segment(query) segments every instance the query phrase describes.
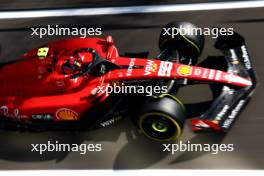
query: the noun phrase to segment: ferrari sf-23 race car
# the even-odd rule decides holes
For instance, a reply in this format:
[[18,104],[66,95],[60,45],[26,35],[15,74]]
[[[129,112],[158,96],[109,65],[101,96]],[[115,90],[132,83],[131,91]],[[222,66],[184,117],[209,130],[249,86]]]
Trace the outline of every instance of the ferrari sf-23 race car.
[[[189,118],[188,113],[192,109],[186,109],[184,103],[177,98],[177,93],[179,89],[189,85],[200,84],[209,84],[215,91],[213,100],[209,108],[200,115],[192,118],[191,123],[193,131],[204,131],[227,132],[230,128],[250,98],[256,87],[256,79],[244,39],[241,35],[236,33],[232,35],[220,36],[216,39],[215,47],[223,52],[224,56],[217,57],[211,62],[204,61],[197,64],[204,45],[204,35],[178,35],[173,37],[165,34],[162,30],[159,41],[160,54],[154,59],[147,58],[144,53],[130,53],[120,56],[111,36],[107,36],[106,39],[96,38],[73,38],[55,41],[34,49],[23,55],[23,59],[10,63],[2,64],[0,68],[0,103],[1,123],[3,127],[13,127],[20,129],[41,130],[67,128],[71,129],[88,127],[93,128],[111,125],[125,116],[130,117],[136,126],[149,138],[160,141],[176,140],[181,134],[186,119]],[[111,86],[116,87],[129,85],[138,86],[167,86],[167,91],[149,96],[143,94],[107,93],[102,88]],[[164,27],[196,27],[192,24],[185,22],[171,22]]]

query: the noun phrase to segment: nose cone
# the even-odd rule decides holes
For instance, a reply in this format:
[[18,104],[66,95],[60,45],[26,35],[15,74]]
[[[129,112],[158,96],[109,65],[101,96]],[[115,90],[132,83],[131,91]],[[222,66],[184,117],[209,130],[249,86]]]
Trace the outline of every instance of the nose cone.
[[252,81],[246,78],[241,77],[237,75],[231,74],[227,74],[225,77],[226,80],[230,83],[240,86],[245,87],[250,86],[252,85]]

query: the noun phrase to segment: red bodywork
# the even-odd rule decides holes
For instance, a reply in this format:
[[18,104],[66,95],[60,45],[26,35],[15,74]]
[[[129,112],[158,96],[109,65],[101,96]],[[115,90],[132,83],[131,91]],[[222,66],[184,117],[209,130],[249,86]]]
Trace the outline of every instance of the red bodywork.
[[[110,36],[106,40],[97,38],[87,38],[83,39],[79,38],[69,39],[48,43],[49,53],[47,57],[40,59],[37,55],[38,48],[32,50],[25,54],[23,59],[14,63],[3,66],[0,70],[0,102],[1,112],[4,116],[17,119],[24,121],[31,120],[34,116],[47,114],[53,117],[53,121],[77,120],[82,116],[85,111],[94,106],[94,100],[99,99],[98,104],[107,98],[107,94],[98,93],[98,87],[106,86],[110,84],[114,81],[133,80],[158,79],[174,79],[185,78],[195,80],[224,83],[243,87],[252,85],[251,80],[227,72],[194,66],[190,66],[153,59],[131,58],[120,57],[116,48]],[[70,75],[61,72],[61,65],[64,60],[70,58],[73,52],[81,48],[93,48],[102,58],[106,59],[115,64],[121,66],[128,66],[125,68],[112,70],[101,76],[84,75],[73,79]],[[80,55],[82,64],[88,64],[92,59],[92,54],[84,53]],[[142,66],[134,70],[133,66]],[[56,57],[56,64],[52,61]]]

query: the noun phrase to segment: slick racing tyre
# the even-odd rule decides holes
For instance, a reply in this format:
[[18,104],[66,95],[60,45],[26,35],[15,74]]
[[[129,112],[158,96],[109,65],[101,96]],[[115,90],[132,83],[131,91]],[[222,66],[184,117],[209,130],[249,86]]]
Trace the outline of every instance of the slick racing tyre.
[[138,119],[138,125],[141,131],[148,137],[154,140],[163,142],[166,141],[176,140],[181,135],[183,128],[185,120],[186,115],[186,111],[183,104],[175,97],[169,94],[163,94],[158,97],[152,97],[148,100],[147,100],[143,106],[142,112]]
[[170,51],[175,53],[175,49],[180,55],[180,57],[183,57],[187,59],[191,60],[191,64],[194,65],[198,62],[198,58],[201,54],[204,46],[204,37],[202,33],[195,32],[197,28],[196,26],[188,22],[170,22],[162,28],[159,39],[159,47],[161,51],[164,51],[165,49],[169,49]]

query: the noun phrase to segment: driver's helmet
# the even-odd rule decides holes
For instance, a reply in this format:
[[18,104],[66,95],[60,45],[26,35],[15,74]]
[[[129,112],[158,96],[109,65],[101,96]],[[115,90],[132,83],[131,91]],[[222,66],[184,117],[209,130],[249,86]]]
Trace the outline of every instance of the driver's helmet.
[[62,69],[61,70],[62,74],[68,75],[69,74],[75,74],[79,72],[80,71],[83,64],[89,64],[92,60],[92,55],[91,55],[88,53],[78,53],[78,55],[66,56],[62,56],[59,60],[58,66]]
[[72,56],[62,56],[59,60],[58,65],[58,69],[61,68],[61,73],[66,75],[70,74],[74,74],[79,72],[81,68],[82,64],[81,61],[76,58]]

